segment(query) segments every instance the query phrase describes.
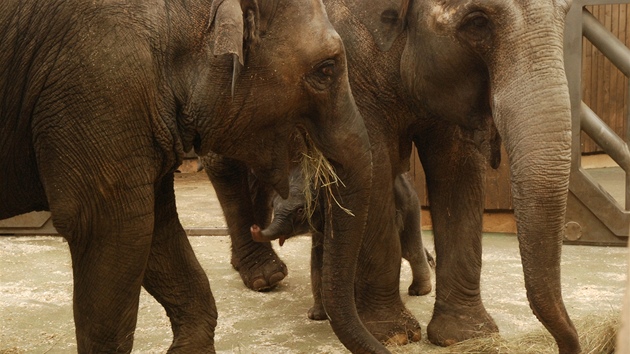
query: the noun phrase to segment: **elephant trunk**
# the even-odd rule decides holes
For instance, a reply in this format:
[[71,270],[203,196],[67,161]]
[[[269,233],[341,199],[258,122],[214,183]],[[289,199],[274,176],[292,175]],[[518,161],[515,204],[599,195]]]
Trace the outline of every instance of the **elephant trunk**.
[[286,216],[275,215],[271,223],[268,227],[264,229],[260,229],[258,225],[251,226],[250,230],[253,240],[257,242],[269,242],[280,238],[280,246],[283,245],[285,240],[293,235],[293,229],[291,219]]
[[566,311],[561,295],[560,263],[571,158],[571,121],[568,89],[564,70],[561,34],[540,37],[554,38],[558,43],[535,45],[514,63],[514,55],[505,55],[505,63],[497,62],[491,75],[493,113],[497,127],[507,149],[511,174],[512,190],[520,251],[522,260],[528,299],[533,312],[557,341],[560,353],[578,353],[580,349],[577,333]]
[[281,237],[277,235],[279,234],[269,234],[268,229],[262,229],[257,225],[255,224],[250,227],[250,232],[252,236],[252,239],[256,242],[269,242]]
[[[324,248],[322,278],[322,301],[333,330],[342,343],[353,353],[390,353],[376,338],[374,338],[361,322],[356,308],[354,288],[357,263],[366,227],[373,172],[371,147],[365,125],[352,96],[348,90],[331,111],[323,115],[331,129],[309,129],[315,143],[333,167],[336,174],[343,183],[338,183],[332,186],[331,193],[320,193],[320,198],[325,198],[326,207],[323,211],[326,221],[324,229]],[[342,145],[343,149],[335,149]],[[340,206],[351,211],[344,210]]]

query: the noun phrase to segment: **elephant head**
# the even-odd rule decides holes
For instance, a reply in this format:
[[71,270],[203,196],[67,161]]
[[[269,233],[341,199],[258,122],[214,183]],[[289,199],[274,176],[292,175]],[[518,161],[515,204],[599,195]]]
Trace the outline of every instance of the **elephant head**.
[[[342,144],[349,143],[365,152],[367,137],[348,85],[344,48],[341,40],[330,24],[320,1],[270,1],[266,2],[227,0],[217,0],[211,13],[208,28],[209,43],[206,54],[209,61],[226,68],[221,74],[230,84],[217,89],[222,93],[219,97],[207,97],[206,91],[216,92],[216,86],[205,91],[199,86],[193,95],[193,107],[198,108],[208,104],[204,102],[214,100],[214,112],[208,114],[223,118],[199,120],[196,127],[195,149],[201,154],[210,151],[244,162],[251,166],[258,178],[274,186],[282,196],[287,197],[290,151],[297,147],[291,146],[290,136],[296,127],[307,132],[327,157],[340,163],[344,159],[337,151]],[[207,72],[207,85],[213,85],[217,74],[216,68],[212,67]],[[299,34],[310,33],[306,40]]]
[[305,180],[304,175],[300,168],[294,168],[291,173],[290,182],[290,191],[289,196],[286,200],[277,194],[273,199],[273,218],[271,224],[266,228],[261,230],[257,225],[252,226],[251,231],[253,239],[258,242],[267,242],[278,239],[281,247],[287,238],[311,232],[313,229],[320,232],[323,231],[323,219],[322,221],[324,207],[314,191],[312,199],[308,202],[305,191],[306,183],[309,182],[309,188],[311,188],[310,182]]
[[564,18],[572,1],[567,0],[392,0],[364,2],[356,0],[345,0],[347,4],[372,34],[375,43],[383,51],[389,50],[402,33],[406,36],[400,64],[400,74],[405,88],[418,108],[425,116],[436,117],[472,129],[492,122],[503,140],[509,157],[513,199],[528,299],[534,313],[556,339],[561,353],[579,352],[577,334],[563,304],[560,280],[560,258],[570,167],[571,120],[568,88],[564,70],[563,45]]

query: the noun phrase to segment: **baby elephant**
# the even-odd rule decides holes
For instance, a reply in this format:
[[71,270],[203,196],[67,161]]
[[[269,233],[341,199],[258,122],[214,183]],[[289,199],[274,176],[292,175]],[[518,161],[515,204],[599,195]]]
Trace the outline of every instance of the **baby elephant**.
[[[312,204],[313,210],[309,221],[303,174],[299,168],[295,168],[291,174],[290,183],[290,193],[288,199],[282,199],[278,194],[273,201],[274,216],[271,223],[265,230],[255,225],[251,228],[252,238],[259,242],[267,242],[278,239],[281,246],[287,238],[308,233],[312,233],[311,272],[311,281],[314,300],[314,305],[308,312],[309,318],[315,320],[323,320],[327,318],[321,299],[321,279],[323,260],[323,233],[325,222],[323,198],[313,198]],[[415,191],[405,174],[400,174],[395,181],[394,187],[397,223],[402,251],[402,257],[409,261],[414,279],[408,289],[409,295],[417,296],[427,294],[432,290],[430,270],[430,266],[435,267],[435,261],[422,244],[420,224],[420,205]]]

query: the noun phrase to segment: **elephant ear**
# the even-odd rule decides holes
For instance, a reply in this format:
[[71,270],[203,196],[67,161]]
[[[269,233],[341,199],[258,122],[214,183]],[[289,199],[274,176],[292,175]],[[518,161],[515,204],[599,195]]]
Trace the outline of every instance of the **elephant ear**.
[[[231,91],[234,97],[236,78],[239,74],[241,68],[244,64],[244,54],[246,46],[258,41],[259,37],[259,9],[257,0],[216,0],[212,3],[208,28],[211,36],[213,45],[212,53],[215,57],[228,54],[233,56],[233,66]],[[244,16],[246,20],[245,24]]]
[[348,7],[366,27],[371,33],[375,42],[380,50],[387,51],[390,49],[394,42],[403,31],[405,27],[405,18],[411,0],[345,0]]
[[214,56],[219,56],[227,54],[233,55],[238,62],[242,65],[244,64],[243,54],[244,36],[244,28],[243,11],[239,0],[214,0],[211,6],[209,29],[212,36],[213,48],[212,52]]

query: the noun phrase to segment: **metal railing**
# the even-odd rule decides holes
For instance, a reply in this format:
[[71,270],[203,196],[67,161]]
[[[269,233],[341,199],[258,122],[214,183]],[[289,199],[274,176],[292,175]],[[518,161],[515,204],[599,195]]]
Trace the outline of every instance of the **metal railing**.
[[[613,34],[606,29],[584,6],[593,5],[630,3],[630,0],[621,1],[601,0],[575,0],[567,16],[565,31],[565,63],[571,98],[572,114],[572,166],[567,213],[567,223],[565,241],[570,243],[606,245],[626,245],[630,230],[630,150],[627,145],[630,138],[630,114],[625,117],[626,123],[625,137],[620,137],[582,101],[581,77],[582,73],[582,37],[586,38],[626,76],[630,78],[630,50]],[[588,174],[581,166],[581,132],[585,133],[595,141],[625,172],[625,206],[621,205]]]

